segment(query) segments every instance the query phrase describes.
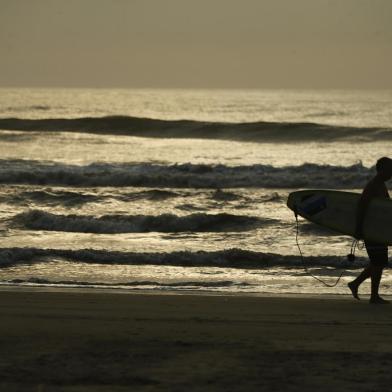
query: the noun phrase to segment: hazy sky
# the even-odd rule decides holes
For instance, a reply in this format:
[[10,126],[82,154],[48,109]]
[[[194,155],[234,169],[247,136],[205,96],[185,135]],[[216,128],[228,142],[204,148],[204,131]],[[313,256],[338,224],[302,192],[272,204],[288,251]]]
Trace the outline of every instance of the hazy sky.
[[319,88],[392,88],[392,0],[0,0],[0,86],[48,86],[127,87]]

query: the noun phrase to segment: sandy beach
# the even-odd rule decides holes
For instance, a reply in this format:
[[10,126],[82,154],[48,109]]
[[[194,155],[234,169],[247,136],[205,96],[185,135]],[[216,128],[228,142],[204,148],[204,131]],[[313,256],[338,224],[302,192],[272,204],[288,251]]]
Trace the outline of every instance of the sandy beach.
[[390,370],[392,363],[392,309],[388,306],[370,306],[365,299],[359,302],[345,296],[335,297],[328,296],[310,297],[228,296],[115,293],[103,290],[99,291],[23,289],[0,290],[1,315],[0,332],[1,339],[0,391],[262,391],[332,391],[380,391],[389,389],[391,379]]

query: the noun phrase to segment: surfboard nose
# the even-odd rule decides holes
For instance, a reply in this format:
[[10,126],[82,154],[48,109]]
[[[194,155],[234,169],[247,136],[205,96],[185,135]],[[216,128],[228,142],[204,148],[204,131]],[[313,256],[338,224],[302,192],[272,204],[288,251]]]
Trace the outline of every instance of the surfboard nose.
[[298,192],[291,192],[288,196],[287,203],[287,207],[291,210],[295,212],[297,211],[297,210]]
[[318,191],[310,190],[304,191],[298,191],[290,193],[288,198],[287,203],[288,208],[292,210],[296,214],[298,214],[306,218],[316,214],[326,209],[327,205],[327,201],[325,196],[322,192]]

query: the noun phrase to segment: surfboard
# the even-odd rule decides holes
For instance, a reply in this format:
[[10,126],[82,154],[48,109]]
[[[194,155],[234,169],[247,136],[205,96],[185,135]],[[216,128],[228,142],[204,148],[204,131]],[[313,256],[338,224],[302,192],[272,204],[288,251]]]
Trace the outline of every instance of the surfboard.
[[[339,191],[321,190],[304,190],[290,193],[287,202],[288,207],[302,217],[312,222],[345,235],[353,236],[355,232],[357,208],[361,194],[357,193]],[[392,245],[392,200],[381,198],[374,198],[370,203],[367,209],[363,225],[363,235],[364,239],[382,244]]]

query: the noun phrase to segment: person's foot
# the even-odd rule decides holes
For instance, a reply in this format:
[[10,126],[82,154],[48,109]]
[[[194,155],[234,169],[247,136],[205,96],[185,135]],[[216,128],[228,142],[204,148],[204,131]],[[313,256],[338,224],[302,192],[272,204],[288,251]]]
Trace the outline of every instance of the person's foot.
[[352,282],[348,283],[348,286],[351,291],[352,294],[355,299],[360,300],[359,296],[358,295],[358,286],[353,283],[355,282]]
[[390,301],[386,300],[385,300],[379,296],[372,298],[370,298],[369,303],[372,304],[390,304]]

